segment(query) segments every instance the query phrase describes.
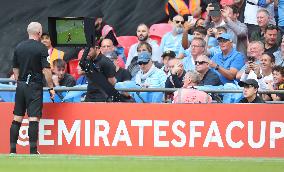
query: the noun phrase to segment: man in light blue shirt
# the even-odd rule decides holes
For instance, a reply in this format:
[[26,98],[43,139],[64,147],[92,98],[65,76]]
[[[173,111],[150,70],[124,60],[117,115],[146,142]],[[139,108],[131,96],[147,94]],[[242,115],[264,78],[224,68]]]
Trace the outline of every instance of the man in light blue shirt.
[[183,58],[184,56],[182,44],[182,37],[184,20],[182,16],[178,15],[173,18],[173,31],[165,34],[162,39],[161,42],[160,48],[162,52],[164,52],[170,50],[175,52],[177,56],[175,57],[179,58]]
[[195,61],[198,56],[204,54],[205,50],[206,43],[204,39],[198,38],[194,38],[191,43],[190,48],[189,55],[185,57],[182,61],[184,68],[185,71],[191,70],[195,70]]
[[222,51],[222,53],[217,54],[213,56],[210,63],[210,67],[214,69],[217,73],[219,75],[220,79],[223,84],[230,83],[234,83],[237,73],[242,67],[244,64],[244,56],[234,48],[233,49],[233,44],[232,40],[231,35],[227,33],[222,33],[218,39],[219,45]]

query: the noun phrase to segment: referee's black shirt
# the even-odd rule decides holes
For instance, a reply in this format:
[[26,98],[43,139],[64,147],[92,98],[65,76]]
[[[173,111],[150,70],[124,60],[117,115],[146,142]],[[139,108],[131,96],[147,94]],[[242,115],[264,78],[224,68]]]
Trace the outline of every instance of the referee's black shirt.
[[42,69],[45,68],[50,68],[50,65],[48,61],[47,62],[48,52],[46,46],[38,41],[32,39],[28,39],[18,44],[14,52],[13,63],[13,68],[18,68],[19,70],[19,75],[18,80],[21,81],[26,81],[28,74],[31,74],[31,82],[43,83],[43,76]]

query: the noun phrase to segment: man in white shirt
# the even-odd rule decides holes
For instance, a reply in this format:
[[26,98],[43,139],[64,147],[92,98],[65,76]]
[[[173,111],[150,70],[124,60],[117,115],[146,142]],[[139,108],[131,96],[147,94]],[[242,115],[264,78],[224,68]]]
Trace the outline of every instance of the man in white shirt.
[[127,68],[130,65],[132,58],[138,55],[137,51],[137,47],[140,42],[147,42],[151,45],[152,49],[152,61],[154,61],[161,62],[161,58],[162,52],[159,46],[156,41],[150,39],[149,36],[149,28],[145,25],[147,24],[139,24],[137,28],[137,32],[138,42],[134,44],[130,47],[126,63],[125,67]]
[[272,80],[273,82],[272,70],[275,64],[275,57],[271,54],[267,53],[263,53],[260,59],[260,64],[256,64],[256,63],[252,61],[248,61],[248,63],[244,73],[242,75],[240,80],[242,81],[246,81],[248,79],[254,79],[258,81],[259,86],[261,90],[265,90],[268,89],[268,82],[269,84]]

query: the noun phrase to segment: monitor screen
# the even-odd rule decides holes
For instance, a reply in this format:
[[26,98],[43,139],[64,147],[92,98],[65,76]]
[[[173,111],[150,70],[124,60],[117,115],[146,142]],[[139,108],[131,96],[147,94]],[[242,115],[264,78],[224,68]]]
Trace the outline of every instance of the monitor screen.
[[83,46],[87,45],[86,35],[85,32],[85,25],[84,18],[82,17],[49,17],[48,19],[48,23],[49,33],[51,37],[51,40],[54,46],[79,46]]

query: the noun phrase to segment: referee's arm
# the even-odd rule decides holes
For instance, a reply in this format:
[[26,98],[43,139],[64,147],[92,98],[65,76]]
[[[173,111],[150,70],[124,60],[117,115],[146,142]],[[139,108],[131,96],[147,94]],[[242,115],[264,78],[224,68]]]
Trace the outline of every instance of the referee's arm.
[[19,69],[17,68],[13,68],[13,72],[15,80],[17,81],[19,76]]
[[50,88],[53,88],[52,73],[50,68],[43,68],[43,73],[47,82],[47,86]]

